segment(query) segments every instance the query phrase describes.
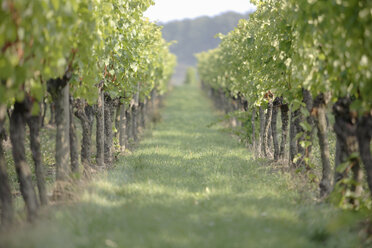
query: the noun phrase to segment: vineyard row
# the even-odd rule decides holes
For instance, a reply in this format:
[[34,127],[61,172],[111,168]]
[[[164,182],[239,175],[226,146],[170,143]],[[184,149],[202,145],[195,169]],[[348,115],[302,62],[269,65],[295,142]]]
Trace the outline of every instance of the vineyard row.
[[[324,198],[330,195],[337,205],[359,208],[364,185],[368,185],[372,194],[372,159],[371,155],[372,115],[372,2],[361,0],[314,1],[304,0],[258,0],[252,2],[256,4],[258,10],[247,20],[241,20],[236,28],[227,35],[219,35],[222,41],[218,48],[198,54],[198,71],[204,87],[213,98],[218,106],[226,111],[247,113],[243,123],[249,131],[248,136],[255,153],[278,161],[287,158],[291,167],[309,172],[320,165],[312,165],[310,160],[315,141],[313,137],[316,132],[321,158],[321,178],[319,182],[320,197]],[[331,166],[329,136],[330,132],[334,132],[336,139],[335,166]],[[278,128],[278,119],[280,115],[282,127]]]
[[[55,148],[55,171],[54,197],[58,198],[64,187],[80,174],[88,174],[92,169],[109,167],[112,163],[114,155],[114,138],[115,132],[119,140],[120,151],[124,151],[130,139],[136,141],[138,137],[138,126],[145,126],[145,120],[151,119],[162,96],[165,92],[176,62],[175,56],[169,52],[169,45],[162,37],[161,28],[143,17],[143,12],[154,2],[150,0],[23,0],[2,0],[0,8],[0,50],[0,181],[1,225],[6,226],[13,222],[15,212],[4,153],[3,141],[9,134],[12,147],[12,152],[20,190],[24,200],[29,221],[35,220],[40,206],[48,204],[48,200],[40,139],[40,129],[44,121],[43,117],[48,105],[53,111],[52,121],[56,127]],[[26,125],[28,125],[37,187],[35,191],[31,168],[27,162],[25,149]],[[93,121],[96,120],[96,146],[95,162],[91,160],[92,132]],[[77,137],[74,116],[80,120],[82,128],[81,151],[77,146]],[[6,129],[7,120],[9,124],[9,133]]]

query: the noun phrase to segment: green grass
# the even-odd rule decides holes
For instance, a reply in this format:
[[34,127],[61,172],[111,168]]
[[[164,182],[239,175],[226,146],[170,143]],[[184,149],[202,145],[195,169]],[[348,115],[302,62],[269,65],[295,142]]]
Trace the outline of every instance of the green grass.
[[120,159],[115,168],[94,180],[84,189],[76,202],[67,206],[54,207],[42,216],[36,224],[20,228],[0,237],[0,247],[64,247],[131,247],[294,247],[360,247],[356,227],[350,224],[360,219],[359,215],[336,209],[329,205],[317,203],[305,195],[288,173],[273,172],[273,168],[264,160],[254,160],[253,155],[228,134],[219,131],[220,125],[208,126],[219,118],[213,111],[211,103],[193,84],[176,88],[168,98],[162,114],[163,120],[153,131],[151,135],[142,141],[135,152]]

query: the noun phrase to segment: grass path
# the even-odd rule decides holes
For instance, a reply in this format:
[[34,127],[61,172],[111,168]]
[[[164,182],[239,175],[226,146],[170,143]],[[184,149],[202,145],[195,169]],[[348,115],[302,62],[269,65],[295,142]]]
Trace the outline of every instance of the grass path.
[[316,205],[307,201],[303,201],[286,176],[271,172],[264,162],[255,161],[247,150],[227,134],[219,131],[217,127],[207,128],[208,124],[216,121],[217,117],[209,100],[194,86],[183,86],[175,89],[168,98],[162,114],[163,120],[152,133],[151,137],[144,139],[133,154],[120,159],[117,167],[90,184],[81,196],[80,200],[72,205],[54,209],[42,220],[32,227],[26,227],[7,237],[0,237],[0,247],[67,247],[126,247],[130,248],[143,247],[293,247],[355,247],[355,235],[337,227],[340,212],[327,205]]

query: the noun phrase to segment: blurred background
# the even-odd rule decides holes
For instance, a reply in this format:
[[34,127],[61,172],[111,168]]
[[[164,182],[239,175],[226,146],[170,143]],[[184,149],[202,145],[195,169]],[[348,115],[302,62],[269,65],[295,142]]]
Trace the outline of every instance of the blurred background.
[[204,0],[155,0],[155,5],[151,6],[145,14],[147,17],[163,26],[163,37],[169,42],[176,41],[171,47],[171,52],[177,55],[178,61],[178,65],[172,80],[172,84],[182,84],[185,79],[187,68],[196,66],[196,60],[194,54],[211,49],[216,48],[221,40],[215,36],[219,33],[225,34],[234,29],[240,19],[247,19],[251,13],[255,12],[255,6],[247,0],[234,0],[226,1]]

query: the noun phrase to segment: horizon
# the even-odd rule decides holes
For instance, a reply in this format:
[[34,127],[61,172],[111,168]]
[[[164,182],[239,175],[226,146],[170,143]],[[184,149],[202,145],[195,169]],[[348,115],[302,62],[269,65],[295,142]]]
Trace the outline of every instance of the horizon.
[[182,19],[177,19],[164,22],[162,21],[154,21],[155,23],[160,24],[167,24],[175,22],[191,21],[201,18],[208,18],[212,19],[216,17],[231,13],[243,15],[252,14],[254,11],[249,10],[245,12],[240,12],[228,10],[228,11],[223,12],[215,14],[216,15],[203,15],[195,17],[186,17]]
[[[154,5],[144,12],[144,16],[149,18],[152,21],[158,23],[167,23],[175,21],[180,21],[190,19],[190,20],[195,19],[201,17],[214,17],[225,13],[232,12],[242,14],[251,13],[256,10],[256,6],[252,4],[249,0],[231,0],[228,2],[221,2],[217,3],[212,0],[207,0],[201,1],[197,0],[179,1],[175,2],[174,0],[156,0]],[[195,8],[196,5],[199,8]],[[171,12],[168,10],[172,10]]]

